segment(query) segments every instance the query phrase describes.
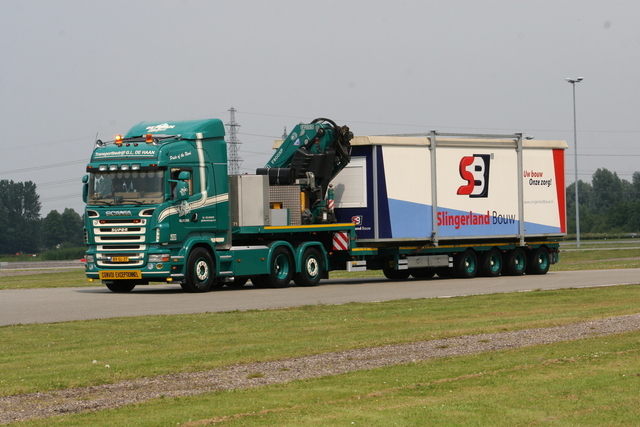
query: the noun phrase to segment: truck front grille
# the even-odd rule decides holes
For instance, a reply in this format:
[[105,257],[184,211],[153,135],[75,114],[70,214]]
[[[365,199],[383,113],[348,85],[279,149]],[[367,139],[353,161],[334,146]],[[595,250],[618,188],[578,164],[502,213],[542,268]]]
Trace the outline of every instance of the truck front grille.
[[147,248],[145,240],[147,218],[109,218],[107,219],[92,219],[93,231],[95,242],[97,246],[96,260],[99,267],[138,267],[144,265],[145,259],[145,252]]

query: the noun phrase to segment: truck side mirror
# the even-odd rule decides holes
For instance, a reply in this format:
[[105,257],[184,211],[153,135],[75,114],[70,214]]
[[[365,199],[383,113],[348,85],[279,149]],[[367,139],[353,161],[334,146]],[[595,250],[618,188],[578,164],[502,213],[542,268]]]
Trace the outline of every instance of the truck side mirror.
[[82,195],[83,201],[86,205],[88,198],[88,179],[89,179],[88,175],[84,175],[82,179],[83,185],[83,191]]
[[191,173],[188,171],[181,171],[178,175],[178,180],[170,179],[168,182],[175,183],[175,187],[173,187],[172,194],[172,199],[180,201],[181,200],[186,200],[190,196],[189,191],[189,182],[188,182],[191,178]]
[[180,201],[181,200],[185,200],[189,198],[189,186],[188,182],[184,181],[180,181],[176,183],[176,189],[175,187],[176,193],[176,200]]

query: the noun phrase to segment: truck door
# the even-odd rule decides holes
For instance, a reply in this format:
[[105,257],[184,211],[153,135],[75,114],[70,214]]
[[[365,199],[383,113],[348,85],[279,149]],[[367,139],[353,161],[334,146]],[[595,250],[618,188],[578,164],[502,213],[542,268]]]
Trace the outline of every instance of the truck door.
[[[176,241],[183,241],[191,233],[199,227],[199,212],[194,208],[197,200],[201,197],[199,181],[194,175],[194,170],[190,167],[183,167],[175,166],[170,168],[169,195],[170,201],[178,213],[170,216],[170,221],[171,235],[169,240]],[[181,201],[177,201],[176,186],[179,174],[184,171],[190,172],[190,177],[187,182],[189,191],[188,198]]]

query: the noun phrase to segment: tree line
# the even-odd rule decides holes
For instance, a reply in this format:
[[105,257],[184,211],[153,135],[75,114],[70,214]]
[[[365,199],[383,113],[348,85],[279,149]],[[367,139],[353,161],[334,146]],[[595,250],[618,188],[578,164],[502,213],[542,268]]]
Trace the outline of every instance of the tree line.
[[[40,214],[41,205],[35,184],[31,181],[19,182],[0,180],[0,254],[35,253],[50,249],[83,246],[83,218],[72,209],[67,208],[61,213],[55,210],[48,213],[43,219]],[[634,172],[631,181],[623,180],[614,172],[601,168],[593,174],[591,183],[578,180],[578,186],[580,209],[580,223],[581,233],[640,233],[640,172]],[[566,188],[568,233],[573,235],[576,231],[575,208],[575,182]]]
[[[640,172],[635,172],[632,176],[632,180],[628,181],[620,178],[616,173],[600,167],[592,176],[591,184],[578,180],[578,191],[580,223],[580,233],[640,233]],[[567,221],[568,231],[571,235],[576,233],[575,198],[575,182],[567,187],[566,191],[567,209]]]
[[54,210],[42,219],[40,214],[41,204],[36,190],[36,186],[32,181],[22,182],[17,182],[6,180],[0,180],[0,254],[37,253],[50,249],[83,246],[83,218],[72,209],[66,208],[62,214]]

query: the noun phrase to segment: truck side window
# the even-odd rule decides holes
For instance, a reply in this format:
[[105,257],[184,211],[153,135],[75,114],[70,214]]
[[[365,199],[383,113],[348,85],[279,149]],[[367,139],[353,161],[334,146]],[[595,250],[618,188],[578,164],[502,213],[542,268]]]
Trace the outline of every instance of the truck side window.
[[[177,180],[179,175],[181,171],[187,171],[191,173],[191,177],[188,182],[189,192],[189,196],[192,196],[194,194],[193,181],[193,173],[192,168],[170,168],[170,180]],[[171,200],[176,198],[175,190],[176,191],[176,182],[170,182],[171,196]]]

